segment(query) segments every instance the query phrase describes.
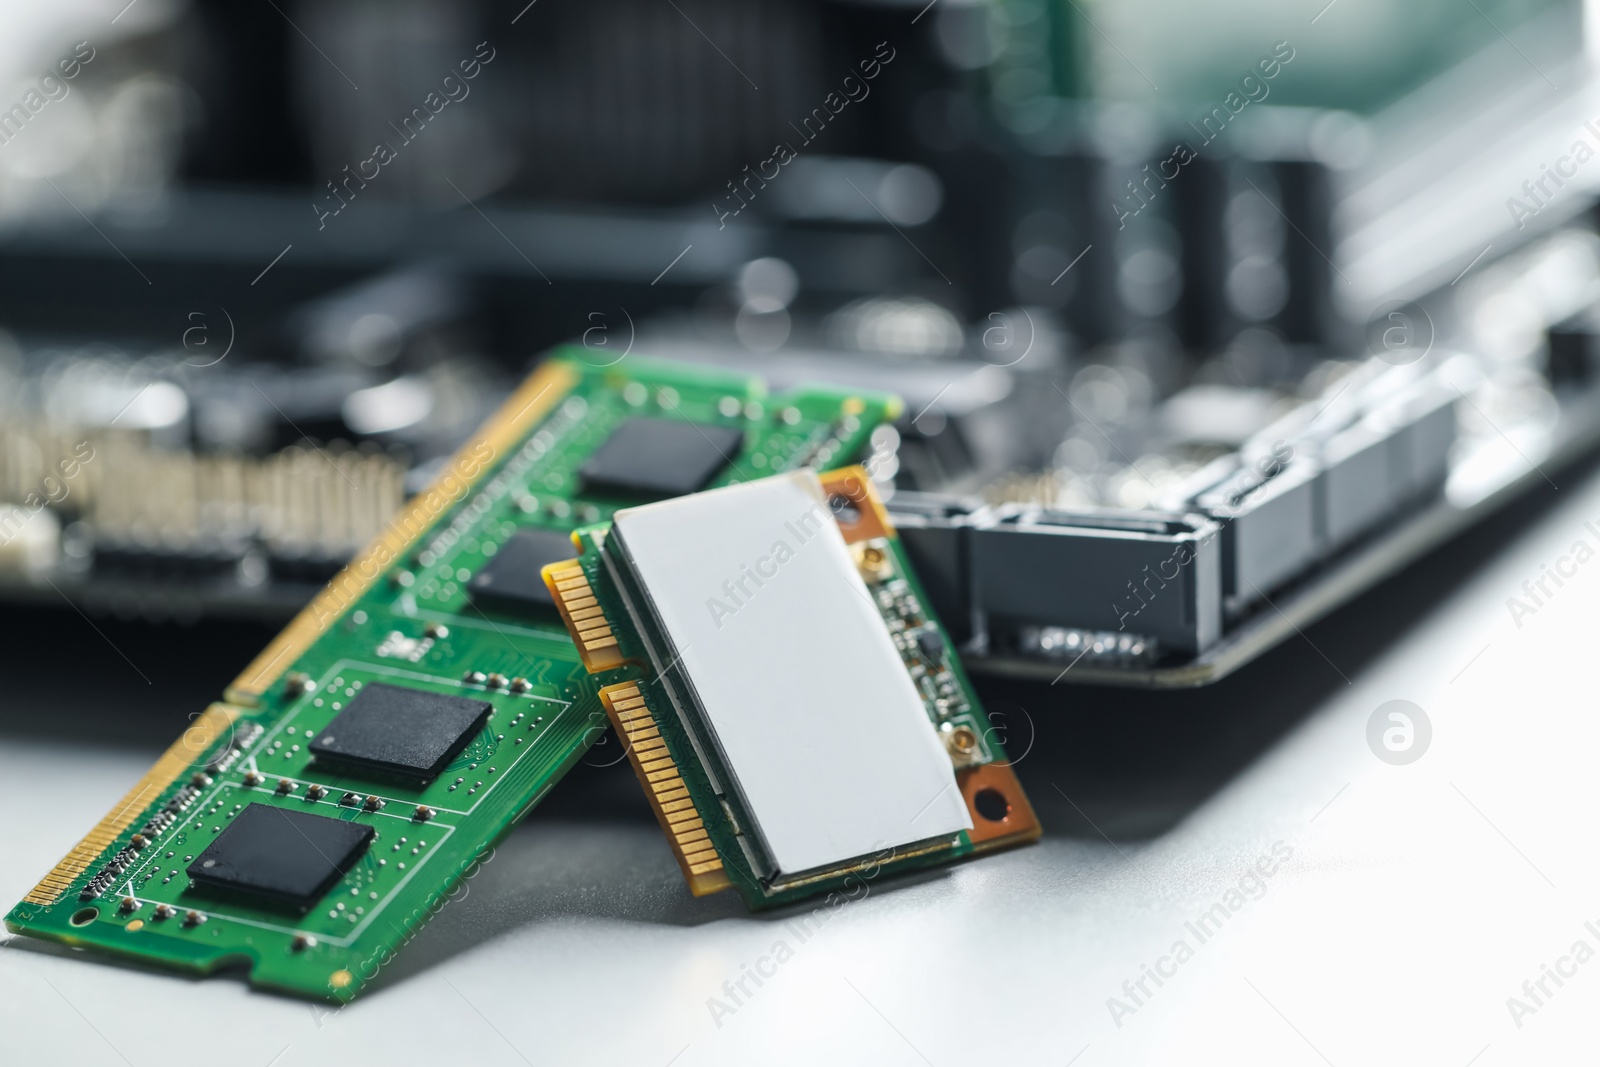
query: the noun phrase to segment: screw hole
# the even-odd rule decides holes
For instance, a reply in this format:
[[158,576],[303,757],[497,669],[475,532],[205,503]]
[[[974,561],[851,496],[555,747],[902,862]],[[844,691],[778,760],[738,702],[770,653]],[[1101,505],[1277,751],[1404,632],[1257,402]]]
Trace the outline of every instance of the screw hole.
[[860,522],[862,517],[861,511],[854,501],[841,494],[832,494],[828,502],[830,507],[840,525],[848,527],[853,526]]
[[85,907],[74,913],[68,920],[73,927],[84,927],[97,919],[99,913],[97,907]]
[[992,822],[1002,822],[1009,816],[1011,806],[1005,795],[993,788],[986,788],[979,791],[974,797],[974,807],[983,818]]

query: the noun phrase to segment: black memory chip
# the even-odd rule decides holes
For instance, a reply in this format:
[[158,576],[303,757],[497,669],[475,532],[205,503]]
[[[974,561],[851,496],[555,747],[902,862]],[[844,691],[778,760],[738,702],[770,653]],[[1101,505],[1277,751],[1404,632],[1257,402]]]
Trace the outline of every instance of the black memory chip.
[[656,418],[636,417],[623,421],[579,469],[584,490],[614,493],[634,497],[662,498],[688,494],[704,488],[742,449],[744,434],[739,428]]
[[481,729],[493,708],[489,702],[372,682],[358,693],[308,747],[319,763],[355,772],[398,778],[421,784],[432,781]]
[[375,834],[371,826],[316,814],[252,802],[242,809],[218,836],[186,869],[189,877],[196,888],[244,895],[271,904],[307,911],[357,861]]
[[525,528],[513,534],[471,579],[469,589],[474,600],[482,602],[498,601],[512,607],[536,607],[551,609],[554,603],[540,574],[544,565],[574,558],[577,554],[568,534],[550,530]]

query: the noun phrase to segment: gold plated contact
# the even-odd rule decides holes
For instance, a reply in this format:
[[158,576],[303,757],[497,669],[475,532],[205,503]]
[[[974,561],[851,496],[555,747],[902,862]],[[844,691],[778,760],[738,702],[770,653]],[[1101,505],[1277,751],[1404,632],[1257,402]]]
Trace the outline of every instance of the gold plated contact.
[[882,582],[893,576],[893,569],[886,551],[876,544],[857,542],[850,547],[858,570],[865,582],[872,583]]
[[583,663],[590,673],[596,673],[619,666],[623,660],[615,635],[578,559],[547,564],[540,573],[555,602],[561,617],[576,645]]
[[946,723],[946,728],[940,732],[954,765],[959,768],[972,765],[981,757],[978,735],[969,727],[964,725],[949,729]]
[[635,681],[601,688],[599,695],[612,726],[623,741],[632,767],[644,786],[647,798],[668,838],[693,895],[702,896],[728,888],[732,883],[709,837],[701,817]]
[[71,885],[111,844],[137,818],[182,774],[224,736],[240,713],[238,709],[217,703],[211,705],[169,748],[144,776],[68,854],[23,898],[28,904],[49,905],[56,903]]

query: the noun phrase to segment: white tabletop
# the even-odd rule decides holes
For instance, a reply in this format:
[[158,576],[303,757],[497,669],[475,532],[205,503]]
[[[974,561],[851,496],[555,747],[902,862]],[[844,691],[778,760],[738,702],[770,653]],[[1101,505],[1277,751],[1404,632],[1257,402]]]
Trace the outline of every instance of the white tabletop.
[[[1595,850],[1600,720],[1592,671],[1600,660],[1600,557],[1584,563],[1531,614],[1514,620],[1506,601],[1581,540],[1600,551],[1600,479],[1557,475],[1564,487],[1538,519],[1455,547],[1282,650],[1217,688],[1185,694],[1120,694],[1094,690],[988,687],[1012,718],[1016,753],[1032,719],[1037,741],[1018,767],[1048,829],[1042,844],[915,880],[875,885],[868,896],[801,927],[796,913],[750,916],[731,894],[692,900],[626,769],[583,770],[527,821],[360,1001],[340,1011],[250,990],[236,975],[194,981],[12,938],[0,952],[0,1057],[8,1063],[448,1064],[876,1064],[1225,1062],[1288,1065],[1565,1063],[1591,1057],[1600,961],[1571,957],[1576,941],[1600,954],[1600,869]],[[168,740],[119,747],[91,728],[16,729],[31,714],[59,714],[32,684],[0,720],[0,898],[15,902],[119,796]],[[1416,703],[1432,722],[1431,746],[1409,766],[1381,762],[1367,744],[1368,718],[1391,699]],[[109,658],[91,703],[130,683]],[[1570,972],[1532,1000],[1544,965]],[[56,623],[89,644],[99,639],[65,612]],[[769,974],[734,998],[746,968]],[[1511,996],[1535,1009],[1512,1018]],[[104,736],[139,736],[126,722]],[[1143,966],[1167,972],[1158,987]]]

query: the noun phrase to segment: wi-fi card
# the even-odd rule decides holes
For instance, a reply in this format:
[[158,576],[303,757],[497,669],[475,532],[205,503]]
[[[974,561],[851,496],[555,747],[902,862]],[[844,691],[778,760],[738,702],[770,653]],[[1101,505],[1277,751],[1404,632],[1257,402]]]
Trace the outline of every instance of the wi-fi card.
[[1040,826],[938,620],[933,616],[865,470],[851,467],[822,476],[804,470],[616,512],[610,523],[578,531],[581,557],[544,567],[544,578],[588,668],[606,680],[600,698],[696,896],[735,886],[749,907],[762,908],[1038,838]]
[[815,388],[770,397],[756,378],[635,359],[601,370],[569,357],[546,362],[400,515],[281,633],[133,788],[6,917],[9,930],[192,972],[243,965],[256,985],[342,1001],[358,992],[437,909],[478,858],[543,796],[606,727],[596,680],[584,669],[540,575],[545,563],[572,556],[571,529],[608,518],[617,508],[860,454],[900,405],[891,397]]

